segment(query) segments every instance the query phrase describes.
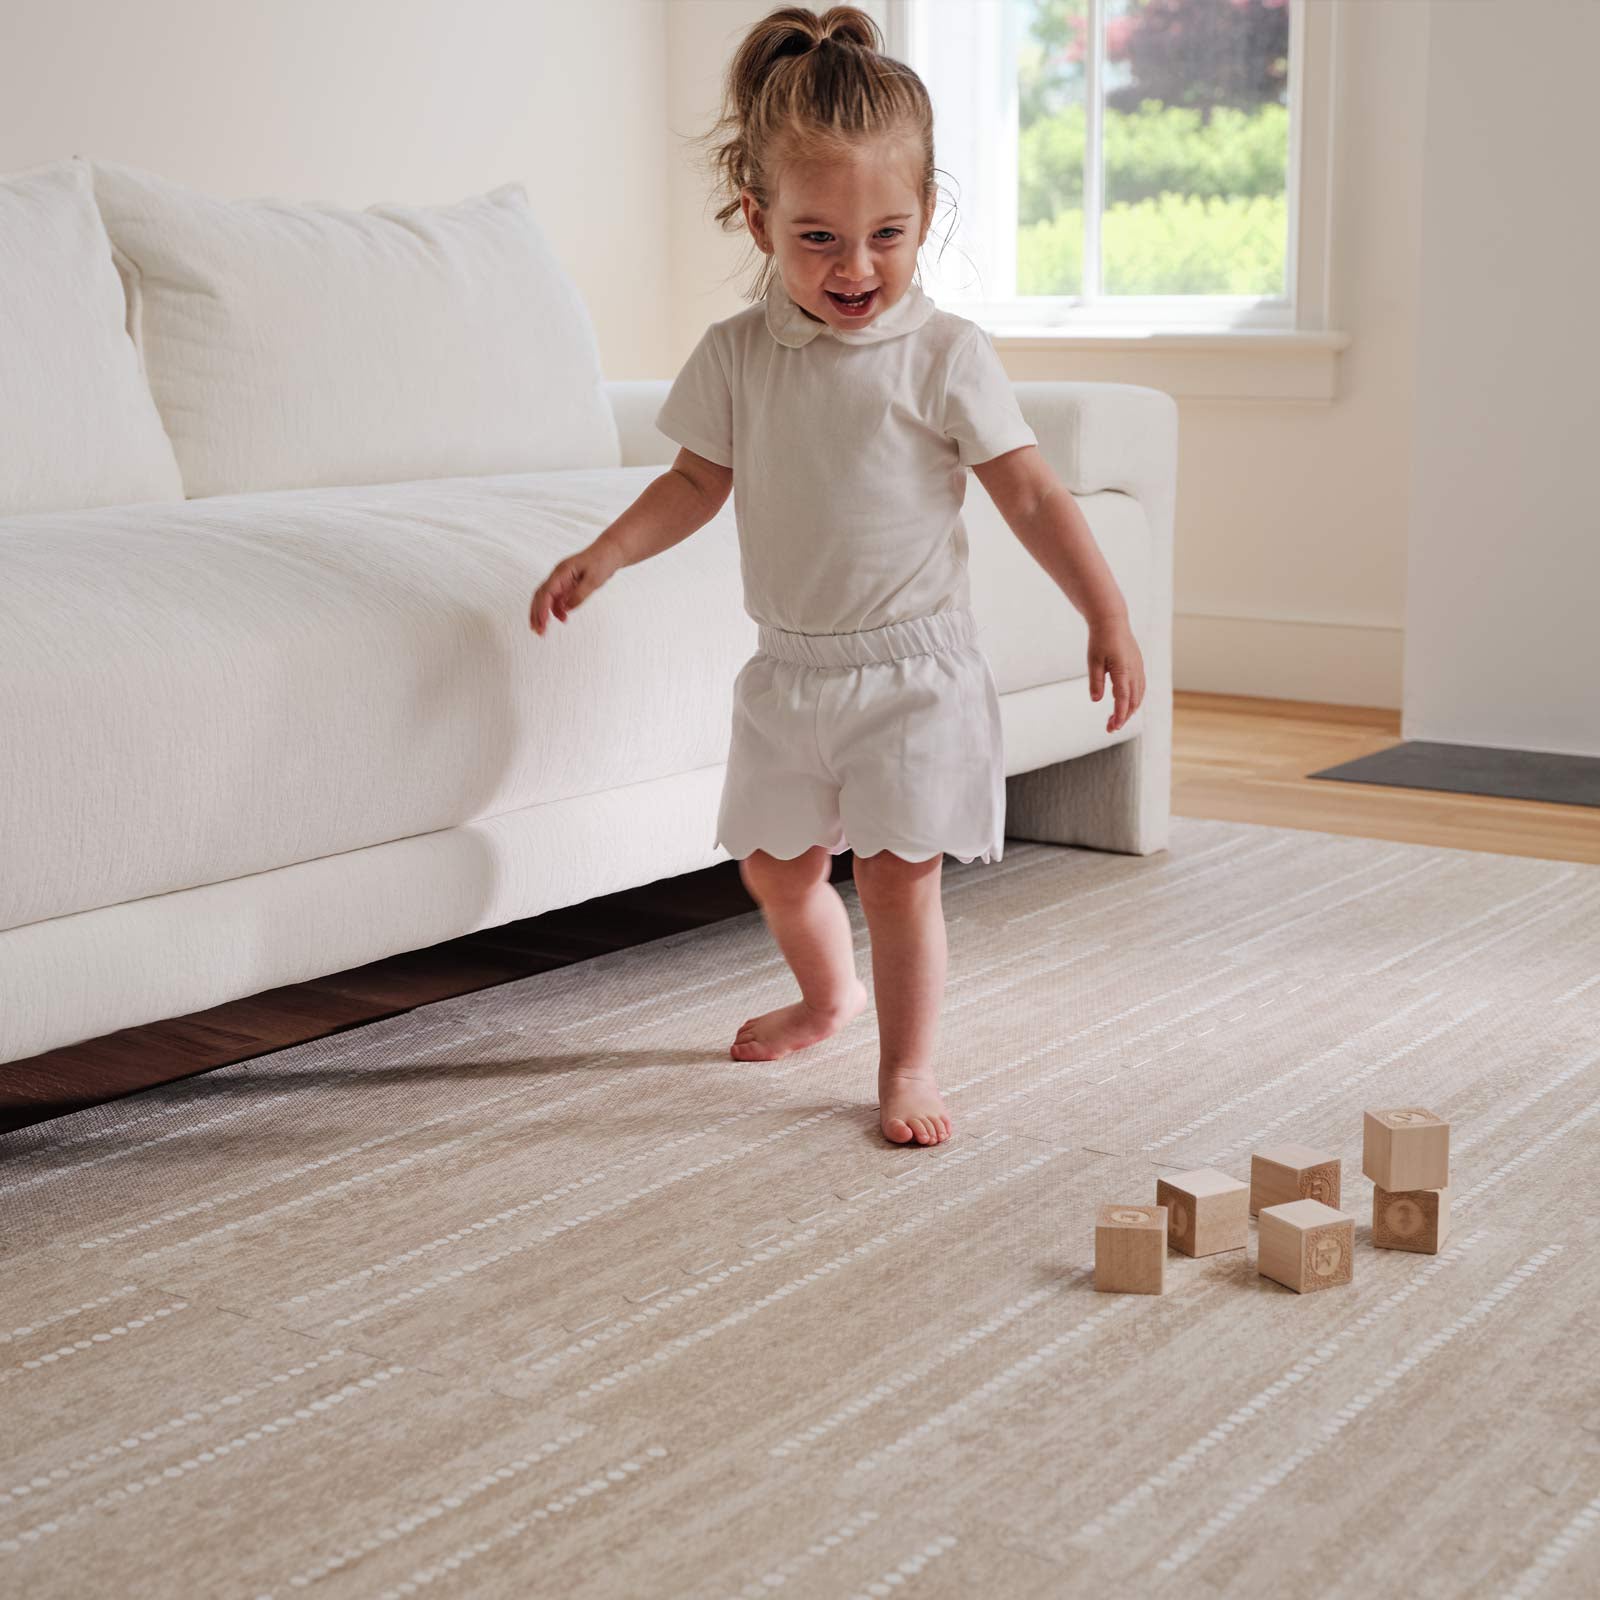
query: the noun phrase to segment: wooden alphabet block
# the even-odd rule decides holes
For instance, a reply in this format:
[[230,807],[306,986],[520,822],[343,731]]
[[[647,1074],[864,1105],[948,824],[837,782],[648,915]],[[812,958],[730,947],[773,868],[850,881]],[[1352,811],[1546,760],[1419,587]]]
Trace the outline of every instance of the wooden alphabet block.
[[1165,1206],[1122,1205],[1101,1205],[1096,1216],[1094,1289],[1104,1292],[1163,1294],[1166,1255],[1168,1214]]
[[1373,1199],[1372,1240],[1375,1247],[1431,1254],[1436,1254],[1445,1242],[1449,1231],[1449,1188],[1392,1192],[1375,1185]]
[[1291,1143],[1263,1149],[1252,1156],[1249,1211],[1254,1217],[1264,1208],[1304,1198],[1313,1199],[1337,1210],[1341,1200],[1341,1163],[1339,1158],[1305,1145]]
[[1168,1246],[1194,1258],[1247,1247],[1249,1186],[1217,1169],[1197,1169],[1157,1179],[1156,1203],[1166,1207],[1168,1217],[1167,1238]]
[[1258,1272],[1302,1294],[1352,1282],[1354,1218],[1311,1198],[1262,1208],[1258,1221]]
[[1449,1123],[1423,1108],[1407,1108],[1365,1111],[1363,1129],[1363,1173],[1381,1188],[1393,1193],[1426,1189],[1443,1189],[1449,1185]]

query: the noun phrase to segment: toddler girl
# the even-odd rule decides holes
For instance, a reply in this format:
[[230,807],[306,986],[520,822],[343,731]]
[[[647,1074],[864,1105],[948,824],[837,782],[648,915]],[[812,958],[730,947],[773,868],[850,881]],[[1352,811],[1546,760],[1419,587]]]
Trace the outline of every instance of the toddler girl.
[[658,429],[683,447],[674,464],[586,549],[560,562],[532,597],[530,624],[541,636],[616,572],[687,538],[734,496],[746,611],[758,625],[758,649],[736,676],[729,753],[717,829],[799,984],[800,1001],[746,1020],[729,1051],[736,1060],[771,1060],[835,1034],[865,1006],[847,911],[830,878],[831,857],[847,849],[868,929],[880,1040],[880,1127],[890,1142],[936,1145],[953,1127],[935,1080],[933,1056],[947,960],[940,878],[943,854],[998,862],[1003,846],[1005,779],[998,692],[970,610],[962,506],[969,466],[1027,549],[1088,619],[1091,698],[1113,682],[1112,732],[1139,708],[1146,678],[1123,598],[1072,498],[1044,461],[991,342],[979,325],[936,307],[913,279],[936,201],[932,105],[918,75],[883,54],[876,22],[855,6],[779,8],[751,27],[729,67],[716,161],[729,196],[717,219],[739,216],[765,260],[752,306],[706,329],[655,418]]

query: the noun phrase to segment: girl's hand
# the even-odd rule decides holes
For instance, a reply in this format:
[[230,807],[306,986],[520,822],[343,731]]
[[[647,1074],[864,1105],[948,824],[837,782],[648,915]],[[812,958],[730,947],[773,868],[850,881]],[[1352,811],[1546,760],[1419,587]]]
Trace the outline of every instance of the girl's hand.
[[1110,675],[1114,696],[1114,711],[1107,724],[1107,732],[1115,732],[1137,711],[1144,698],[1146,683],[1144,663],[1127,618],[1123,616],[1093,621],[1089,625],[1088,662],[1092,701],[1101,700],[1106,674]]
[[551,614],[564,623],[570,612],[613,575],[621,563],[617,556],[599,541],[561,561],[534,593],[530,607],[530,627],[542,637]]

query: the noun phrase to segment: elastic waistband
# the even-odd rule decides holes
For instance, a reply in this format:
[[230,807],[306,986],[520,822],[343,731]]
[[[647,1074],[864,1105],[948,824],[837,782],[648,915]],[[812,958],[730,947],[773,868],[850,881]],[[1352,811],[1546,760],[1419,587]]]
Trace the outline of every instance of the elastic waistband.
[[885,625],[874,629],[832,634],[810,634],[787,631],[764,624],[758,624],[758,651],[778,659],[819,667],[845,667],[889,661],[975,643],[977,636],[976,618],[969,608],[956,608]]

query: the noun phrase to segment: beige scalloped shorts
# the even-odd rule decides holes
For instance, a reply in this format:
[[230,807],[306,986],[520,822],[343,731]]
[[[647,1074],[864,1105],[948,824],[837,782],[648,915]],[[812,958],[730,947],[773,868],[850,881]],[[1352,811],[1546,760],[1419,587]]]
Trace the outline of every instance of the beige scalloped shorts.
[[1004,758],[998,690],[970,609],[958,608],[858,632],[808,635],[759,625],[758,648],[735,679],[730,746],[715,841],[741,860],[757,849],[790,860],[815,845],[868,857],[886,849],[909,861],[949,852],[963,862],[1002,859],[1005,804]]

